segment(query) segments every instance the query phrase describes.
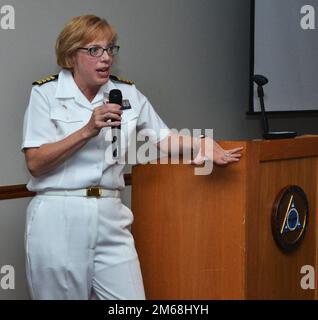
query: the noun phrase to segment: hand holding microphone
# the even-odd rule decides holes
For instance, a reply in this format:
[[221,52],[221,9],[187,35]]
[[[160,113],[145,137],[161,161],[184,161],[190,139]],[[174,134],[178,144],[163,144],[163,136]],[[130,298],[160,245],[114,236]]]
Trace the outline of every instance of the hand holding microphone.
[[[104,101],[104,103],[105,105],[110,104],[115,104],[120,106],[120,108],[118,110],[117,107],[118,106],[111,106],[112,110],[111,108],[105,115],[105,119],[103,119],[107,122],[117,122],[116,115],[116,114],[120,116],[121,116],[122,112],[121,110],[122,104],[122,94],[120,90],[116,89],[112,89],[109,94],[109,98],[108,96],[109,101]],[[114,126],[112,125],[113,128],[117,128],[120,129],[120,125],[118,126]],[[113,109],[114,107],[116,108],[114,111]],[[111,107],[109,106],[108,106],[109,108]]]
[[122,97],[120,90],[111,90],[109,97],[110,102],[104,101],[103,105],[95,108],[92,113],[91,117],[87,124],[83,128],[84,137],[91,138],[99,134],[101,129],[107,127],[120,128],[121,116],[123,112],[121,109],[121,105]]

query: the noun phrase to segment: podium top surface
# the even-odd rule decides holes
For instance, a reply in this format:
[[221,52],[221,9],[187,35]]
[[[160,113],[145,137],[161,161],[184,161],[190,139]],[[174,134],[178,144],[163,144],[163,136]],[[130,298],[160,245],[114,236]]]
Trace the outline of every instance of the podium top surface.
[[305,135],[289,139],[261,140],[252,140],[230,141],[219,141],[220,145],[224,148],[232,148],[240,146],[244,147],[246,153],[249,153],[253,149],[259,152],[259,161],[265,161],[294,158],[313,157],[318,156],[318,135]]
[[[318,135],[304,135],[306,136],[301,136],[290,139],[258,140],[225,140],[217,141],[225,150],[239,147],[243,147],[242,156],[241,160],[238,164],[239,167],[244,166],[247,162],[247,158],[249,163],[279,160],[283,160],[303,158],[314,157],[318,157]],[[155,159],[149,163],[152,164],[158,164],[159,159]],[[167,162],[163,161],[159,161],[162,164],[167,164],[171,162],[167,159]],[[145,164],[139,164],[132,166],[137,167]],[[179,164],[185,164],[180,160]],[[166,158],[170,159],[170,157]]]

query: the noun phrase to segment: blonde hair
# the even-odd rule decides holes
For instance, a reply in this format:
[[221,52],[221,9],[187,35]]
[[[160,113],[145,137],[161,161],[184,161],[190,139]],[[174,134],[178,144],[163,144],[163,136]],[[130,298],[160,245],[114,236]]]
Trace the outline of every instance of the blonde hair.
[[73,69],[73,63],[72,59],[74,54],[79,47],[83,47],[88,43],[95,40],[100,39],[107,39],[109,44],[114,44],[117,40],[117,36],[116,32],[110,24],[104,19],[98,17],[94,15],[84,15],[73,18],[69,21],[59,35],[56,42],[55,49],[57,60],[57,64],[61,67],[67,69]]

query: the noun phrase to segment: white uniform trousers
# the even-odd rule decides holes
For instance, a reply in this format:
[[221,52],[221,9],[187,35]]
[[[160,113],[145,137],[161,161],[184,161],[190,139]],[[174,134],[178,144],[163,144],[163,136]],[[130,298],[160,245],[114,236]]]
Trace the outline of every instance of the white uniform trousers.
[[87,300],[92,298],[113,300],[140,299],[145,299],[143,284],[139,262],[130,228],[133,218],[131,210],[123,205],[120,198],[110,197],[96,198],[90,197],[68,196],[37,195],[31,201],[27,210],[25,240],[27,277],[32,299],[82,299]]

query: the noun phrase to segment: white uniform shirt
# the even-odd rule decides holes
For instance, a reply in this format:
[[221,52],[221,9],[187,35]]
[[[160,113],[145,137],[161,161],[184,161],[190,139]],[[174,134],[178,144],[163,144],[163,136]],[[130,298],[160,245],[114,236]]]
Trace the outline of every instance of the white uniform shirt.
[[[156,143],[168,136],[169,130],[157,114],[145,96],[138,91],[135,86],[109,80],[106,84],[102,86],[92,102],[89,102],[78,88],[71,73],[63,69],[59,74],[58,79],[32,88],[29,104],[24,117],[23,138],[22,148],[39,147],[43,144],[57,142],[83,127],[89,120],[94,108],[102,105],[104,100],[112,89],[117,89],[121,90],[123,98],[129,100],[132,109],[123,110],[121,125],[121,129],[129,141],[123,144],[126,152],[128,143],[140,129],[150,130],[155,134],[149,135],[150,142]],[[40,191],[56,189],[76,189],[99,185],[107,189],[124,189],[123,169],[125,164],[119,164],[114,161],[105,160],[107,157],[105,151],[111,143],[107,137],[112,130],[108,127],[102,129],[99,135],[90,139],[83,147],[57,168],[39,177],[32,177],[26,187],[32,191]]]

